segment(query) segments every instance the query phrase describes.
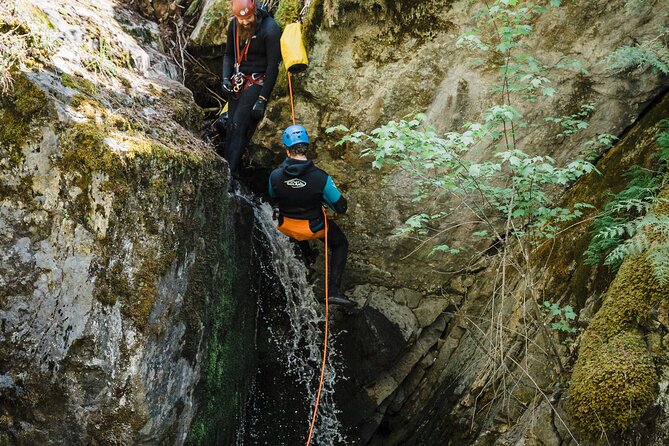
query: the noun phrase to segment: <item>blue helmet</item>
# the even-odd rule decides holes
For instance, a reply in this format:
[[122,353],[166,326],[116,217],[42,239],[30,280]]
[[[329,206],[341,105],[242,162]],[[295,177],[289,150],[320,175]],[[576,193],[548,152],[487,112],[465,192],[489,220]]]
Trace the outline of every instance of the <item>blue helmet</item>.
[[301,125],[290,125],[283,133],[282,140],[284,145],[289,148],[297,144],[302,143],[309,144],[309,138],[306,129]]

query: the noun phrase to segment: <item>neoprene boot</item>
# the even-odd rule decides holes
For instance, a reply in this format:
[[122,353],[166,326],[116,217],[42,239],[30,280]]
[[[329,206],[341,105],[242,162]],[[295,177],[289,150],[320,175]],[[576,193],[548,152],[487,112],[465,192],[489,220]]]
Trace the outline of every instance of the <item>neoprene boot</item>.
[[338,295],[329,296],[328,301],[329,304],[334,305],[339,305],[345,307],[353,307],[357,306],[357,303],[346,296],[342,294],[336,294]]

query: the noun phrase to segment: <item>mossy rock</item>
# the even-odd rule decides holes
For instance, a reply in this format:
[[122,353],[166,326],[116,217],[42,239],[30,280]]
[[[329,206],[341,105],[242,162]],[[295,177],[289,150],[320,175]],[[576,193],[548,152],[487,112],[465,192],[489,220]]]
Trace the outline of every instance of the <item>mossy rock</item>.
[[[593,320],[586,334],[586,338],[599,338],[600,342],[605,342],[609,339],[616,336],[620,331],[634,328],[638,326],[648,326],[652,317],[652,311],[666,296],[666,290],[657,283],[652,274],[652,268],[649,262],[642,257],[633,257],[624,262],[610,287],[605,301],[601,309]],[[585,343],[581,350],[589,344]]]
[[638,331],[622,332],[605,343],[599,343],[586,354],[581,356],[572,376],[573,383],[569,395],[569,409],[577,425],[586,432],[595,434],[604,430],[611,432],[624,432],[634,427],[656,397],[657,377],[653,361],[643,337]]
[[[655,311],[661,303],[666,302],[669,290],[659,284],[653,274],[653,269],[645,254],[625,259],[608,291],[602,308],[596,315],[582,338],[579,356],[573,371],[569,408],[576,425],[586,432],[595,435],[603,430],[624,433],[634,428],[655,399],[658,379],[653,357],[642,333],[651,332]],[[668,211],[660,207],[654,211],[665,215]]]
[[231,6],[229,0],[210,0],[203,3],[199,19],[190,37],[191,42],[199,46],[210,46],[225,45],[227,27],[231,13]]
[[274,17],[278,24],[284,29],[287,24],[293,23],[297,21],[302,7],[302,2],[298,0],[281,0],[278,7]]
[[32,122],[48,115],[48,102],[46,94],[23,73],[17,72],[13,76],[13,90],[10,95],[0,96],[0,146],[14,154],[21,152],[16,150],[21,147],[27,142],[34,139],[36,132]]

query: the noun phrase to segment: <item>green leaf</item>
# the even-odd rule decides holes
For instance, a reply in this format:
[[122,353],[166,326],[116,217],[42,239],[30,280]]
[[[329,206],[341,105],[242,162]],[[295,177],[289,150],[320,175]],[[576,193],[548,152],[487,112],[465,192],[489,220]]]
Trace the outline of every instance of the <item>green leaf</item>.
[[572,307],[568,305],[563,308],[565,318],[569,320],[574,320],[576,317],[576,313],[574,312]]
[[345,132],[349,132],[349,129],[343,125],[342,126],[341,124],[336,126],[327,128],[325,131],[328,134],[332,133],[336,131]]
[[543,88],[542,89],[542,94],[545,96],[551,97],[554,95],[555,91],[556,90],[550,87],[545,87]]

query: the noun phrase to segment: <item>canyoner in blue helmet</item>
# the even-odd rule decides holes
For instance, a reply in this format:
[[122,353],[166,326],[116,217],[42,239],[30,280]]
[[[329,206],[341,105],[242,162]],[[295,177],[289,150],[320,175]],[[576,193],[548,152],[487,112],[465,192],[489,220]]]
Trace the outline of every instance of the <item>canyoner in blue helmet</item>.
[[282,136],[282,142],[286,148],[290,148],[297,144],[303,143],[304,144],[309,144],[309,140],[308,135],[306,130],[303,126],[299,125],[293,125],[285,129]]
[[292,125],[284,131],[282,138],[286,151],[287,157],[283,164],[270,174],[268,189],[269,195],[275,200],[279,210],[278,219],[278,230],[296,240],[308,264],[314,261],[318,251],[310,247],[309,240],[324,240],[327,227],[327,242],[330,253],[329,269],[330,273],[327,287],[328,303],[352,307],[358,305],[341,292],[341,283],[348,253],[348,239],[336,223],[325,216],[324,205],[341,215],[347,211],[347,201],[336,186],[332,178],[324,171],[318,168],[306,156],[310,142],[306,129],[300,125]]

